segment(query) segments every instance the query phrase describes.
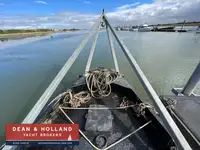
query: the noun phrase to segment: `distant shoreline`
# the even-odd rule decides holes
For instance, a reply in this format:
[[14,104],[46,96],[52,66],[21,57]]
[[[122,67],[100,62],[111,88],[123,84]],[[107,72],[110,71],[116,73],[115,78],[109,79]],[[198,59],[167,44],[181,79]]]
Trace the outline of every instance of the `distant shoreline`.
[[[0,38],[7,38],[21,36],[41,36],[48,35],[54,33],[61,33],[61,31],[48,31],[46,32],[26,32],[22,33],[24,32],[20,33],[10,33],[0,34]],[[65,32],[73,32],[71,31],[62,31],[62,33]]]
[[150,26],[176,26],[174,27],[181,26],[200,26],[200,23],[188,23],[182,24],[184,23],[180,24],[163,24],[149,25]]

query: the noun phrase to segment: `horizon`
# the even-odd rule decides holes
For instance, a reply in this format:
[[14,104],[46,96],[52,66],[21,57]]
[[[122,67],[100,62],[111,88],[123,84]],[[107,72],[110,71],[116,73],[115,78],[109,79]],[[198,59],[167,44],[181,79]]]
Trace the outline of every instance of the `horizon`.
[[104,0],[98,1],[92,0],[88,1],[80,0],[73,0],[69,1],[61,0],[57,1],[49,0],[26,0],[24,3],[23,0],[0,0],[0,30],[13,29],[39,29],[37,28],[46,29],[67,29],[71,28],[82,29],[89,29],[94,23],[100,15],[104,7],[105,13],[108,17],[112,25],[116,26],[124,24],[129,24],[133,25],[146,23],[151,24],[162,24],[184,22],[182,21],[190,22],[199,20],[200,16],[200,0],[142,0],[138,1],[132,0],[118,0],[117,2],[113,0],[108,1]]
[[[59,31],[64,30],[88,30],[90,29],[81,28],[83,29],[75,28],[59,28],[61,29],[53,28],[31,28],[33,29],[28,28],[16,29],[18,28],[12,29],[12,28],[10,29],[0,29],[1,31],[12,30],[61,30]],[[173,25],[182,26],[183,22],[178,22],[174,23],[169,23],[161,24],[163,23],[155,24],[149,24],[149,26],[156,26],[161,25],[159,26],[166,25],[170,25],[168,26],[172,25],[171,26]],[[200,21],[193,21],[187,22],[186,20],[185,24],[191,24],[196,23],[198,24],[194,26],[199,26],[200,25]],[[137,25],[127,25],[129,24],[125,25],[122,24],[114,27],[123,26],[139,26],[143,24]],[[194,25],[191,25],[189,26],[193,26]],[[179,24],[181,25],[178,25]]]

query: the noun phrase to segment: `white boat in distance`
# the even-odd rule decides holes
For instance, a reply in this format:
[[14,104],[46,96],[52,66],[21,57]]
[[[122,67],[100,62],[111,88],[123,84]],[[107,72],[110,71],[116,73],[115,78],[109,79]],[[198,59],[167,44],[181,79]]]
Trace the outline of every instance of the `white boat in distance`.
[[138,27],[133,27],[128,30],[130,31],[138,31]]
[[138,32],[150,32],[151,30],[151,28],[146,24],[144,24],[138,28]]

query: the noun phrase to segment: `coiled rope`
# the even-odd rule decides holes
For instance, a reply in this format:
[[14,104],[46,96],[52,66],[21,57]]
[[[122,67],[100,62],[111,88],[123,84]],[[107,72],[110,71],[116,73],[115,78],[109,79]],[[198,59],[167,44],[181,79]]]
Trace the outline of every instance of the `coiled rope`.
[[[65,94],[63,101],[63,105],[62,103],[61,108],[66,109],[93,109],[88,107],[86,108],[77,108],[80,106],[90,101],[91,100],[91,96],[89,92],[87,91],[82,91],[78,93],[73,95],[72,91],[70,88]],[[109,109],[123,109],[127,110],[128,108],[132,108],[135,113],[136,113],[137,117],[143,116],[143,117],[147,119],[145,115],[145,109],[147,108],[153,110],[157,115],[158,113],[153,106],[149,104],[143,103],[130,104],[130,101],[125,97],[124,97],[122,102],[120,103],[119,107],[113,108],[106,108]],[[93,108],[96,109],[106,109],[104,108]],[[68,106],[69,104],[70,106],[70,107]]]
[[82,91],[78,93],[73,95],[71,88],[69,91],[68,89],[63,100],[63,104],[66,105],[66,104],[70,104],[71,107],[75,107],[76,108],[80,106],[81,106],[81,104],[87,103],[91,98],[90,94],[86,91]]
[[88,91],[83,91],[76,94],[73,94],[71,89],[67,90],[67,92],[65,92],[65,95],[63,101],[63,105],[65,106],[69,104],[70,104],[71,107],[76,108],[80,106],[81,106],[81,104],[87,103],[91,98],[92,97],[96,98],[109,96],[111,93],[111,83],[115,82],[120,76],[116,71],[109,69],[102,69],[98,68],[96,69],[90,70],[86,76],[86,82],[88,89]]
[[90,70],[86,76],[86,82],[88,89],[90,92],[92,97],[96,98],[109,96],[111,92],[111,83],[115,82],[120,76],[116,71],[109,69],[102,69],[98,68],[96,69]]

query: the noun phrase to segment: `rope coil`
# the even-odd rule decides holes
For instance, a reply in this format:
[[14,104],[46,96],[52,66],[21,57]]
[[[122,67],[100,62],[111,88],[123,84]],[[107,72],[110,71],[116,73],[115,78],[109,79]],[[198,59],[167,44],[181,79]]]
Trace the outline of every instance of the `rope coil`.
[[76,108],[80,106],[81,106],[81,104],[87,103],[91,98],[90,94],[86,91],[82,91],[78,93],[73,95],[72,92],[72,91],[70,88],[66,93],[64,98],[63,101],[63,105],[70,104],[72,108],[73,107],[74,107]]
[[86,76],[86,82],[88,89],[90,92],[92,97],[97,98],[101,97],[106,97],[110,95],[111,91],[111,83],[115,82],[120,76],[116,71],[109,69],[101,69],[97,68],[97,69],[90,70]]
[[92,97],[96,98],[109,96],[111,92],[111,86],[110,84],[116,81],[120,75],[115,71],[110,69],[103,69],[97,68],[99,69],[90,70],[87,75],[86,77],[86,81],[88,89],[88,91],[82,91],[78,93],[73,95],[72,90],[70,89],[65,92],[65,95],[63,101],[63,105],[65,106],[69,104],[70,104],[71,107],[76,108],[80,106],[81,106],[81,104],[87,103],[91,98]]

